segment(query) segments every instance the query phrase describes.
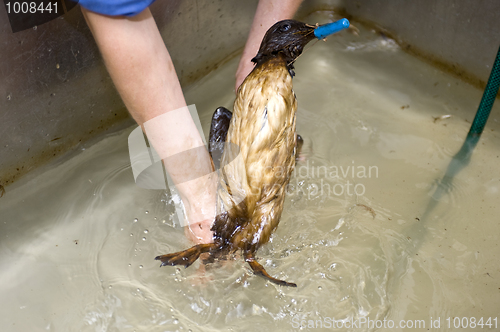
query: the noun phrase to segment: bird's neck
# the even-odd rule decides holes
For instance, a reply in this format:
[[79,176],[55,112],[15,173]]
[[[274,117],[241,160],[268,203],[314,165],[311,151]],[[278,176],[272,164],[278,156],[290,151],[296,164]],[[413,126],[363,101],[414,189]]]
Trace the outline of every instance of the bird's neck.
[[293,68],[294,69],[292,62],[287,60],[282,53],[277,53],[279,54],[264,56],[260,58],[256,61],[253,60],[256,64],[253,71],[260,72],[264,70],[275,70],[279,68],[285,67],[288,71],[288,72],[293,78],[294,74]]

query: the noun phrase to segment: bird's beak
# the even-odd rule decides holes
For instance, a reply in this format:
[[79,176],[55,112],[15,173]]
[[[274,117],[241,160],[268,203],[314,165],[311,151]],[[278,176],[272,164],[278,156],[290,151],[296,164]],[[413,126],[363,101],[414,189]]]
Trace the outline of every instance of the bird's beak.
[[314,33],[315,37],[321,40],[322,39],[326,38],[328,36],[348,28],[350,23],[347,19],[343,18],[343,19],[330,23],[319,26],[315,28]]

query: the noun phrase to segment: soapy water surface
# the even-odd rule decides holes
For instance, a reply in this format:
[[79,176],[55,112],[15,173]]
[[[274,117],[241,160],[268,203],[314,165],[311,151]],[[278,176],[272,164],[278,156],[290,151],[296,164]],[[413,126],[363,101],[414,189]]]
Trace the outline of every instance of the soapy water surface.
[[[447,317],[494,317],[500,305],[499,234],[500,196],[498,102],[468,166],[457,175],[448,193],[442,197],[425,219],[421,219],[452,156],[458,151],[470,126],[482,92],[402,52],[392,40],[353,21],[360,33],[343,32],[309,48],[297,61],[294,87],[299,103],[296,128],[305,140],[303,156],[291,181],[281,223],[268,244],[258,250],[257,258],[272,276],[297,283],[298,288],[283,288],[254,275],[239,256],[204,267],[199,261],[190,267],[160,267],[154,256],[189,248],[183,229],[173,225],[173,200],[179,199],[160,190],[146,190],[134,185],[127,147],[129,129],[110,136],[46,170],[10,187],[0,201],[0,293],[2,298],[0,320],[3,331],[251,331],[266,327],[280,332],[298,329],[311,330],[310,321],[318,328],[330,319],[349,321],[358,319],[389,320],[397,322],[423,320],[427,331],[431,320],[441,319],[441,330]],[[212,112],[220,105],[230,107],[234,99],[233,78],[238,59],[234,59],[186,91],[188,102],[196,104],[204,130],[208,134]],[[331,13],[314,13],[307,21],[311,23],[337,20]],[[394,330],[389,328],[372,328],[365,325],[355,330]]]

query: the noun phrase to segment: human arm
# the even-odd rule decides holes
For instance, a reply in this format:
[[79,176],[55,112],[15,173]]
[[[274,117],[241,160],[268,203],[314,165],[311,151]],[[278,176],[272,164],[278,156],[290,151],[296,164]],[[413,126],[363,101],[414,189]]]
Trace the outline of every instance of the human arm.
[[[178,190],[182,199],[190,226],[185,234],[196,243],[207,243],[212,241],[211,224],[215,215],[215,193],[216,183],[212,169],[211,159],[206,149],[193,149],[204,145],[202,140],[187,108],[180,84],[171,59],[149,9],[131,17],[102,15],[81,8],[103,57],[109,73],[129,112],[139,125],[148,127],[148,137],[162,159]],[[176,112],[174,121],[157,121],[153,119],[172,111]],[[182,151],[193,151],[179,158],[167,158]],[[186,182],[185,178],[197,178]]]

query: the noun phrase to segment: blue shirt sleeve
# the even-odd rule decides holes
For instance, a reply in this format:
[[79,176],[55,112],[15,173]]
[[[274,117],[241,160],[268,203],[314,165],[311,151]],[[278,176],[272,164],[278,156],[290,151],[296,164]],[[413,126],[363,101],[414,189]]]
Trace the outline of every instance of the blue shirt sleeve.
[[81,6],[90,11],[105,15],[114,16],[134,16],[140,13],[156,0],[79,0],[78,2]]

